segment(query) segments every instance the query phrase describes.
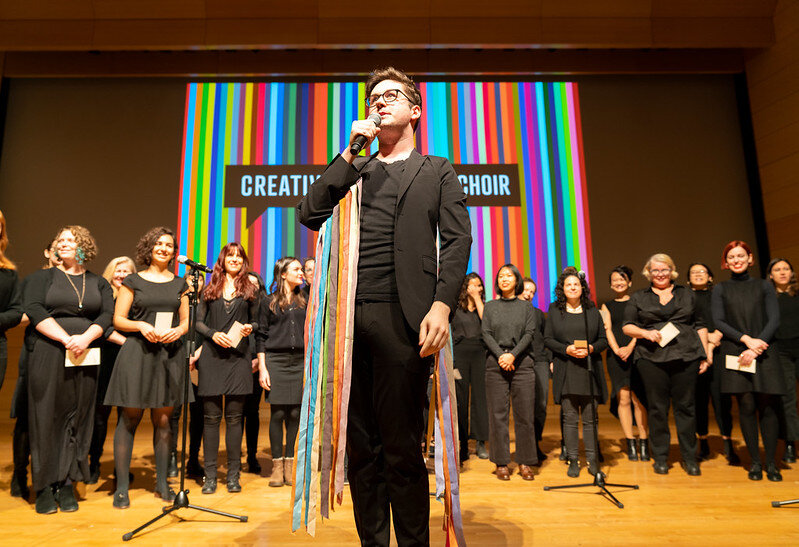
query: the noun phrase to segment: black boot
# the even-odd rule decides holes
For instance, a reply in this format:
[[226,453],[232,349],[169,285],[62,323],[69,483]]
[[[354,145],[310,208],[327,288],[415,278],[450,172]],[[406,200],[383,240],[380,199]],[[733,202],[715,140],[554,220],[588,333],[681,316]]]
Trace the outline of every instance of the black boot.
[[636,445],[636,439],[626,439],[627,443],[627,456],[629,461],[638,461],[639,459],[638,453]]
[[723,439],[723,447],[724,453],[729,465],[740,465],[740,459],[735,451],[733,443],[731,439]]
[[567,455],[564,441],[561,441],[561,451],[559,456],[559,460],[564,462],[567,461]]
[[647,439],[638,439],[638,452],[640,461],[650,461],[649,444]]
[[186,465],[186,475],[195,478],[199,478],[204,476],[204,469],[199,463],[198,458],[190,458]]
[[786,463],[796,463],[796,454],[794,441],[786,441],[786,445],[784,454],[782,460]]
[[707,460],[710,454],[709,444],[707,438],[699,438],[699,448],[697,458],[699,461],[703,461]]
[[47,486],[42,490],[37,492],[35,507],[36,512],[40,514],[51,514],[57,512],[57,506],[54,494],[51,486]]

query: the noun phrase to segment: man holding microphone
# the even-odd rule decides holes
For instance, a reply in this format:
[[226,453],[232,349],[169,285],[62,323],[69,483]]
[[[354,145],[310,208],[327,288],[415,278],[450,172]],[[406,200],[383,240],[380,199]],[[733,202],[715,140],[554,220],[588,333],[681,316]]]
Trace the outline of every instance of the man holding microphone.
[[[426,388],[434,356],[447,343],[450,314],[455,308],[468,261],[471,239],[465,194],[450,163],[444,158],[420,155],[414,148],[414,132],[421,116],[422,98],[412,79],[394,67],[372,71],[366,83],[368,113],[380,117],[352,122],[350,144],[329,165],[298,206],[300,222],[312,230],[318,230],[353,184],[362,179],[360,248],[356,297],[352,374],[347,431],[348,474],[357,530],[363,545],[389,545],[391,514],[398,545],[429,545],[429,484],[421,449]],[[380,151],[368,157],[355,156],[349,148],[359,137],[365,148],[377,137]]]

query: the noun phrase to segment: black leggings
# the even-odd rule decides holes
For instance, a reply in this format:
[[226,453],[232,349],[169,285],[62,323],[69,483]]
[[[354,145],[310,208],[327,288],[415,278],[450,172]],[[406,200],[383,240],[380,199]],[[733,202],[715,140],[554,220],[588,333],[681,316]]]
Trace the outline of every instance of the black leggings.
[[294,454],[294,447],[299,425],[300,411],[301,405],[280,405],[272,404],[269,431],[272,459],[284,458],[283,443],[283,429],[284,423],[286,428],[285,449],[285,457],[289,458],[293,458]]
[[736,394],[739,407],[741,429],[752,463],[761,463],[758,436],[758,421],[763,439],[767,464],[775,463],[776,448],[779,429],[779,413],[782,406],[781,397],[777,395],[747,392]]
[[[246,395],[224,395],[224,413],[226,429],[225,444],[227,455],[227,468],[228,478],[239,475],[241,467],[242,419],[244,404]],[[217,478],[217,460],[219,444],[219,428],[223,412],[223,395],[203,396],[204,430],[204,469],[206,478]]]

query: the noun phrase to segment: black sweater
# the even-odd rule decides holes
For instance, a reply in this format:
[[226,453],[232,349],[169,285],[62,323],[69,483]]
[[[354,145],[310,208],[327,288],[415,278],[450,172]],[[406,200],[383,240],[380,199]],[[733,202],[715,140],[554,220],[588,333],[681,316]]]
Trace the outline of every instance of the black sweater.
[[532,350],[532,344],[536,323],[534,310],[530,303],[514,297],[510,299],[500,298],[486,303],[483,314],[482,327],[483,339],[489,351],[497,358],[505,353],[510,353],[516,358],[523,354],[530,354]]
[[282,310],[278,307],[276,313],[269,307],[275,295],[270,295],[265,298],[260,307],[260,318],[256,335],[256,348],[259,353],[265,352],[294,351],[304,349],[304,331],[306,312],[306,306],[301,307],[294,305],[289,306],[286,310]]

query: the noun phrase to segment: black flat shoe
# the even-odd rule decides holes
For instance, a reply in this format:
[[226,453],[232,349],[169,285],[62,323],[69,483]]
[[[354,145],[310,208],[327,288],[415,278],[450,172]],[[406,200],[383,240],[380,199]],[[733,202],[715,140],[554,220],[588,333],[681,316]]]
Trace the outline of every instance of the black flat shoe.
[[55,497],[59,507],[62,512],[73,512],[78,510],[79,506],[74,494],[73,484],[61,485],[56,492]]
[[226,488],[229,493],[239,493],[242,489],[238,477],[230,477],[226,482]]
[[567,472],[567,476],[574,478],[579,476],[580,472],[580,467],[578,459],[574,459],[569,462],[569,466]]
[[697,455],[697,459],[700,461],[705,461],[709,458],[710,452],[708,440],[706,439],[699,439],[699,449]]
[[682,462],[681,465],[682,467],[689,476],[701,476],[701,471],[699,465],[695,462]]
[[655,462],[653,465],[654,472],[657,474],[664,475],[668,474],[669,470],[669,465],[665,462]]
[[766,475],[768,480],[774,482],[778,482],[782,481],[782,476],[780,472],[774,463],[767,464]]
[[753,463],[749,469],[748,476],[749,480],[758,481],[762,480],[763,476],[762,469],[762,465],[759,463]]
[[164,489],[160,489],[156,486],[155,492],[155,496],[160,498],[166,502],[170,502],[174,501],[176,497],[176,492],[170,487],[168,486]]
[[786,443],[785,451],[783,455],[782,461],[786,463],[796,463],[797,459],[796,458],[796,454],[795,445],[793,441]]
[[113,507],[120,509],[127,509],[130,505],[129,497],[127,491],[118,491],[114,493],[113,502]]
[[207,476],[204,480],[201,492],[204,494],[215,494],[217,487],[217,478],[207,478]]
[[56,513],[58,508],[52,488],[49,486],[36,493],[37,495],[35,505],[35,509],[38,514],[51,514]]

